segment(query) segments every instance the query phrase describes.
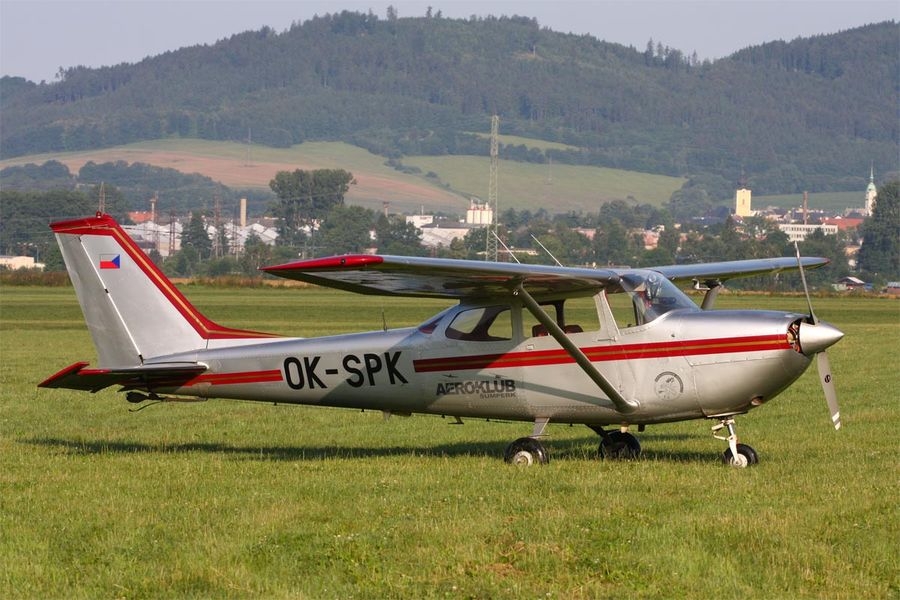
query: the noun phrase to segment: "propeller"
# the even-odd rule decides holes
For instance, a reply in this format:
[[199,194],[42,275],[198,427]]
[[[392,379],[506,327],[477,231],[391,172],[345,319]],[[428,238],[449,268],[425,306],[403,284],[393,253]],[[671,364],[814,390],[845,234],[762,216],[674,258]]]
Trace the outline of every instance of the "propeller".
[[797,241],[795,247],[800,275],[809,311],[809,317],[808,321],[801,323],[798,335],[801,351],[808,356],[816,354],[818,374],[824,393],[833,424],[836,430],[841,428],[840,412],[829,360],[825,350],[843,337],[843,332],[825,322],[820,322],[814,313]]

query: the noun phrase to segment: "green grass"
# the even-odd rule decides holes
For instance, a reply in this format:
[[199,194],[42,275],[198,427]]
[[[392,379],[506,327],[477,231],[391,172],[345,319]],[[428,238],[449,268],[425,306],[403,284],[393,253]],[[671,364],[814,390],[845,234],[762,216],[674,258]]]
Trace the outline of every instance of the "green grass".
[[[523,145],[529,148],[535,148],[541,150],[546,150],[550,149],[559,150],[578,150],[578,146],[573,146],[561,143],[519,136],[499,134],[498,139],[499,143],[503,145],[510,145],[514,146]],[[473,132],[468,132],[487,140],[491,137],[489,133]]]
[[[637,202],[661,206],[685,182],[681,178],[598,167],[523,163],[501,160],[498,169],[498,197],[501,211],[508,208],[536,210],[544,207],[553,214],[571,211],[597,212],[602,203],[615,199],[632,199]],[[402,159],[405,165],[418,167],[423,173],[434,172],[454,190],[486,200],[488,196],[489,161],[486,157],[456,156],[431,157],[413,156]]]
[[[726,468],[717,462],[724,445],[709,435],[709,423],[697,421],[648,428],[640,437],[646,457],[639,462],[615,463],[595,460],[596,436],[584,427],[550,426],[552,462],[547,467],[522,470],[505,465],[500,457],[507,443],[530,432],[530,424],[468,421],[463,427],[426,415],[384,420],[379,413],[220,401],[154,406],[136,413],[114,391],[89,394],[35,388],[36,383],[65,365],[95,356],[71,288],[5,287],[0,292],[0,591],[3,598],[238,598],[600,598],[888,598],[900,595],[897,435],[900,303],[886,299],[835,297],[815,299],[817,314],[842,328],[848,335],[829,352],[843,408],[844,430],[833,432],[813,370],[772,403],[738,419],[739,434],[760,452],[761,464],[745,471]],[[216,289],[188,286],[184,292],[213,318],[229,325],[305,335],[380,328],[384,317],[391,327],[418,322],[445,305],[439,302],[370,298],[314,289]],[[804,298],[722,295],[718,307],[803,310]]]
[[[810,193],[808,197],[808,206],[810,210],[823,210],[840,213],[847,208],[863,208],[865,204],[865,197],[863,191],[858,192],[832,192]],[[786,194],[784,195],[754,196],[751,201],[755,210],[763,209],[770,206],[801,209],[803,202],[803,194]]]
[[[383,201],[390,201],[392,210],[418,212],[423,204],[439,210],[463,214],[468,205],[466,198],[472,195],[488,199],[489,157],[463,156],[445,156],[439,157],[409,156],[402,159],[403,165],[421,168],[421,174],[402,173],[385,165],[385,158],[349,144],[337,142],[308,142],[284,149],[253,145],[250,152],[250,162],[284,165],[284,169],[292,170],[301,164],[305,168],[342,168],[360,176],[396,183],[393,196],[390,185],[379,187],[376,195],[353,188],[348,196],[351,201],[380,210]],[[598,167],[563,165],[546,165],[501,161],[499,172],[499,195],[501,210],[512,207],[518,210],[546,208],[552,213],[572,211],[596,212],[601,204],[610,200],[632,198],[639,202],[661,206],[685,181],[680,178]],[[128,161],[147,161],[146,152],[180,152],[202,157],[213,157],[234,160],[234,172],[240,173],[247,162],[247,146],[243,144],[192,139],[166,139],[131,144],[109,149],[36,155],[0,161],[0,168],[29,163],[42,163],[47,160],[90,159],[101,162],[115,158]],[[554,147],[553,143],[506,136],[503,143],[520,143],[541,148]],[[268,189],[269,176],[258,181],[244,181],[240,187]],[[441,205],[433,206],[426,193],[415,194],[416,187],[426,192],[438,190]],[[396,191],[398,186],[413,189],[402,194]],[[438,180],[425,176],[430,172],[437,174]],[[438,188],[438,182],[450,187]]]

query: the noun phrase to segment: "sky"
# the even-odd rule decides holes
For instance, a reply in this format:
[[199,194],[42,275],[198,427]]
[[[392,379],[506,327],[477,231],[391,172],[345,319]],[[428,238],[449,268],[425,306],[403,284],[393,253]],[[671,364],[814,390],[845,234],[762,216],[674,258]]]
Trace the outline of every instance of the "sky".
[[449,18],[512,15],[535,17],[541,26],[563,33],[589,34],[600,39],[644,49],[650,39],[702,59],[721,58],[750,45],[830,33],[885,20],[900,20],[899,0],[479,0],[377,0],[261,0],[257,1],[183,0],[0,0],[0,75],[20,76],[33,81],[53,82],[59,69],[80,65],[94,67],[137,62],[146,57],[187,46],[212,43],[229,35],[268,26],[278,32],[314,16],[347,10],[373,13],[384,19],[388,5],[395,7],[399,17],[424,16],[428,6]]

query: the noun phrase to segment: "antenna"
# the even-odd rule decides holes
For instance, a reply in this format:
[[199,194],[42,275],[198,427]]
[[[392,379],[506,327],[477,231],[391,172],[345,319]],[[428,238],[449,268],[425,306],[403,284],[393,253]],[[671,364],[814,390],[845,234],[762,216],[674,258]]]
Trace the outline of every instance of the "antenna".
[[558,266],[563,267],[564,265],[546,248],[534,234],[531,234],[531,236],[538,244],[554,261]]
[[105,199],[106,201],[105,192],[105,183],[101,182],[99,190],[99,197],[98,212],[101,214],[105,214],[106,211],[105,206]]
[[499,237],[495,232],[491,232],[494,236],[496,238],[496,242],[502,245],[504,249],[505,249],[507,253],[516,263],[521,264],[521,263],[518,259],[510,249]]

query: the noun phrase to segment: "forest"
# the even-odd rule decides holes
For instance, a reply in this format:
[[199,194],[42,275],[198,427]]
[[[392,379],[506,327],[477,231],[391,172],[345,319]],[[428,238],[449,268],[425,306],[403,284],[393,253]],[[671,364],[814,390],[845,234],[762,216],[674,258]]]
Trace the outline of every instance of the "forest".
[[750,47],[717,61],[703,61],[651,40],[641,49],[601,41],[591,36],[556,33],[525,16],[446,19],[439,12],[415,19],[344,11],[298,22],[282,33],[267,27],[237,34],[216,43],[179,49],[129,64],[94,69],[76,66],[61,69],[55,81],[37,83],[5,76],[0,83],[0,158],[43,152],[97,148],[150,139],[182,137],[253,142],[282,147],[310,140],[342,140],[395,160],[407,155],[488,154],[488,141],[482,137],[491,114],[501,115],[504,133],[564,143],[573,149],[527,150],[509,158],[526,161],[597,165],[688,177],[708,195],[729,197],[733,184],[744,172],[756,194],[862,190],[871,164],[880,173],[896,171],[900,126],[895,115],[900,84],[900,29],[895,22],[883,22],[836,33]]

